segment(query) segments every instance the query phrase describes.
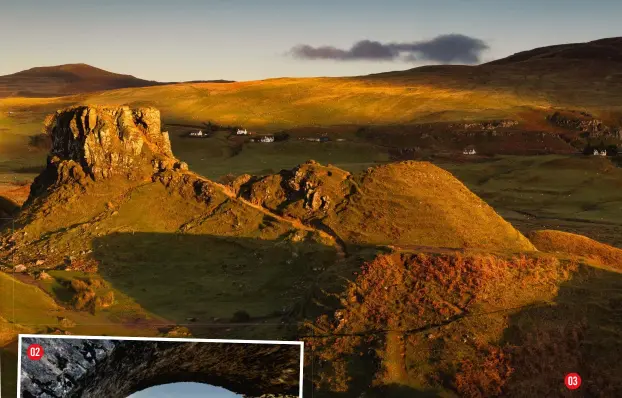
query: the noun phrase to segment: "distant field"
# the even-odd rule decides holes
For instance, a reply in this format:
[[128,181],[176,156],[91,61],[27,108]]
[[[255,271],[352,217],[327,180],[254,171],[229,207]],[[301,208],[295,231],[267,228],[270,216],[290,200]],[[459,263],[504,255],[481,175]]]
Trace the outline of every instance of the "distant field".
[[[619,80],[609,79],[609,86],[571,62],[561,69],[547,61],[526,67],[519,65],[468,67],[432,67],[360,78],[287,78],[235,83],[192,83],[123,89],[58,98],[0,98],[0,182],[31,181],[45,163],[46,151],[28,146],[31,137],[39,133],[45,115],[72,104],[126,104],[134,106],[153,105],[161,110],[164,128],[170,130],[175,156],[188,162],[192,170],[214,180],[228,174],[266,174],[289,168],[311,159],[355,172],[390,160],[388,149],[377,134],[373,140],[355,134],[357,126],[394,126],[400,124],[509,118],[520,120],[535,130],[545,129],[544,116],[557,108],[585,110],[607,119],[616,119],[622,108],[622,90],[616,89]],[[547,156],[494,156],[490,162],[462,162],[438,159],[433,161],[452,172],[504,216],[523,229],[556,228],[562,218],[569,230],[622,246],[619,236],[622,231],[620,188],[621,169],[612,169],[609,162],[601,159]],[[200,127],[208,121],[222,125],[240,125],[261,133],[294,130],[291,141],[271,144],[246,144],[238,152],[223,132],[202,141],[180,137],[187,129],[171,124],[188,124]],[[314,143],[295,141],[296,134],[305,134],[304,128],[326,131],[334,138],[347,138],[346,142]]]
[[550,155],[548,156],[502,156],[483,162],[458,163],[445,161],[439,161],[438,165],[450,171],[506,218],[524,232],[535,229],[552,228],[565,230],[586,235],[598,240],[622,247],[622,173],[622,169],[613,165],[609,160],[595,157]]
[[46,114],[53,112],[56,107],[61,106],[55,100],[37,99],[15,99],[8,98],[0,100],[0,183],[13,182],[21,180],[30,180],[38,174],[37,168],[45,165],[47,150],[34,148],[29,145],[31,137],[41,133],[43,119]]
[[269,174],[285,169],[290,169],[311,159],[315,160],[323,164],[331,164],[352,172],[360,171],[375,164],[389,161],[387,149],[364,143],[350,142],[333,142],[321,143],[300,141],[293,139],[284,142],[266,143],[246,143],[238,154],[232,157],[232,143],[227,140],[227,133],[222,132],[206,139],[183,138],[172,134],[172,143],[176,156],[187,162],[192,170],[211,179],[216,179],[228,174],[239,175],[244,173],[255,175]]

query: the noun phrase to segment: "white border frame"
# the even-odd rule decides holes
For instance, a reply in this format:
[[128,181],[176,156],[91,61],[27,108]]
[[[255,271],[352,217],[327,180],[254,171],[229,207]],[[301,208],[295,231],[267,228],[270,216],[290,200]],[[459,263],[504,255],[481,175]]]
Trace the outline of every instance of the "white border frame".
[[290,341],[268,340],[247,340],[225,339],[177,338],[143,337],[100,336],[69,335],[24,334],[18,334],[18,366],[17,397],[21,397],[21,386],[22,338],[76,339],[85,340],[110,340],[133,341],[151,341],[174,342],[214,343],[241,344],[287,345],[296,345],[300,346],[300,363],[299,386],[299,398],[303,398],[303,382],[304,360],[304,341]]

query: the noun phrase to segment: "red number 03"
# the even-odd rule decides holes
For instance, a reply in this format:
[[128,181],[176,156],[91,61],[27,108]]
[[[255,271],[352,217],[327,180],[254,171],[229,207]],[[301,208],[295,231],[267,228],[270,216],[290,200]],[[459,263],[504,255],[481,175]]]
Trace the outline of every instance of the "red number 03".
[[571,390],[575,390],[579,388],[581,384],[581,377],[576,373],[570,373],[565,376],[565,384],[567,388]]

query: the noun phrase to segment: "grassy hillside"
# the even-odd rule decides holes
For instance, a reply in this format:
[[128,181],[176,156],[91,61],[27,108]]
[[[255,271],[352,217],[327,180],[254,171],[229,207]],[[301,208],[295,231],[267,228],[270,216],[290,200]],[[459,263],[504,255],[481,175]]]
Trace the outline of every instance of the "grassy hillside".
[[548,156],[499,156],[479,161],[459,161],[455,159],[437,159],[435,163],[449,171],[464,183],[467,187],[489,203],[496,211],[525,233],[535,230],[554,229],[580,234],[622,248],[622,194],[618,188],[622,183],[622,170],[607,159],[596,157],[546,155]]
[[557,252],[582,257],[602,265],[622,269],[622,250],[601,243],[583,236],[560,231],[550,230],[543,230],[530,233],[529,238],[539,250],[550,252]]
[[533,250],[532,245],[508,223],[495,213],[493,209],[475,195],[449,173],[431,164],[423,162],[404,162],[371,169],[354,179],[356,186],[355,191],[349,196],[347,208],[329,216],[326,224],[337,231],[343,231],[343,238],[356,242],[370,242],[376,244],[413,245],[456,248],[473,248],[494,251],[518,251]]
[[427,162],[414,162],[410,161],[375,167],[354,175],[333,166],[322,166],[312,161],[294,169],[247,183],[240,190],[241,195],[275,212],[304,220],[308,223],[328,230],[348,245],[381,245],[478,249],[493,251],[517,251],[534,250],[530,242],[449,173]]

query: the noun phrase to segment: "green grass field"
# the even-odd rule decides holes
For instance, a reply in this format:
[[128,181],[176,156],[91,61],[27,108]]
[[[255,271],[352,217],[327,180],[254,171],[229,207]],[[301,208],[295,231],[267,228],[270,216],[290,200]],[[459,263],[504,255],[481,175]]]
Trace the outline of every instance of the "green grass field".
[[437,164],[449,171],[462,181],[474,192],[484,199],[502,215],[524,231],[549,228],[584,234],[598,240],[621,247],[622,217],[622,170],[607,159],[595,157],[548,155],[550,156],[499,156],[488,161],[460,163],[439,160]]
[[172,137],[172,143],[176,156],[187,162],[192,170],[208,178],[216,180],[220,177],[228,174],[239,175],[243,174],[260,175],[275,173],[284,169],[290,169],[300,164],[312,159],[324,164],[331,164],[351,172],[357,172],[379,163],[389,162],[389,157],[386,149],[365,143],[349,142],[333,142],[321,143],[300,141],[293,139],[284,142],[266,143],[246,143],[238,154],[231,156],[231,149],[232,143],[226,139],[226,133],[218,133],[214,136],[206,139],[193,139],[178,137]]

